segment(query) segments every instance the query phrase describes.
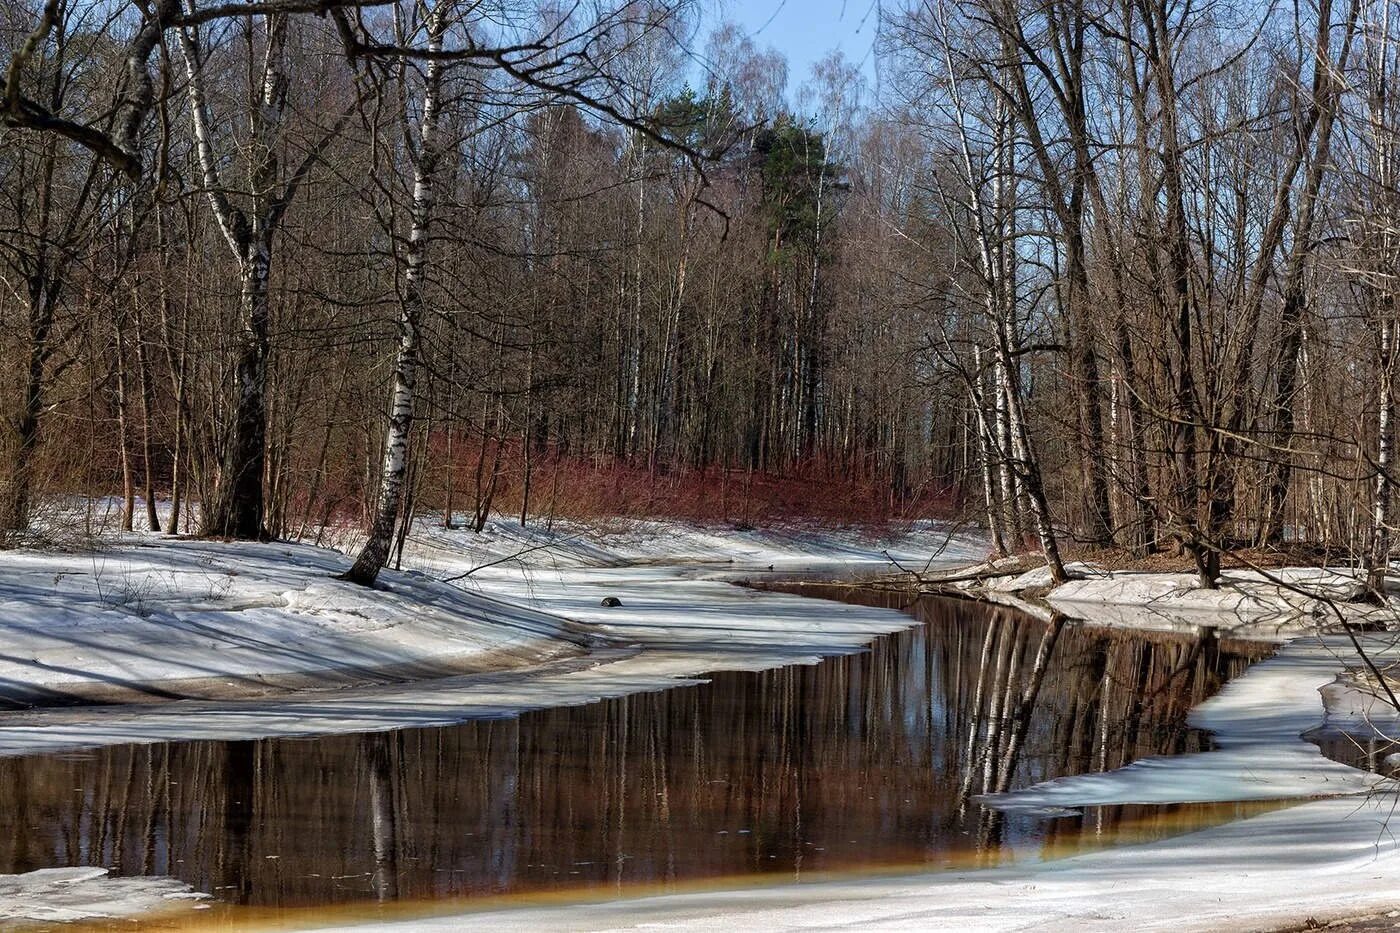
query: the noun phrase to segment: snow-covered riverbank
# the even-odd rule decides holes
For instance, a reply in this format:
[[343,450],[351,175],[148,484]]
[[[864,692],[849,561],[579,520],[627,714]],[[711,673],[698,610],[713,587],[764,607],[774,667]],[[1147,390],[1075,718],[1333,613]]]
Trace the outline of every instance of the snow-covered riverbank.
[[586,649],[564,620],[517,604],[502,604],[416,574],[386,574],[386,590],[369,590],[334,579],[349,563],[335,551],[288,543],[225,543],[132,536],[90,552],[17,551],[0,553],[0,693],[17,704],[56,705],[80,700],[125,701],[191,696],[250,696],[288,689],[517,667],[582,655]]
[[12,552],[0,555],[0,678],[14,693],[45,699],[117,692],[148,697],[186,692],[204,700],[0,713],[0,754],[17,754],[137,742],[323,734],[451,723],[676,686],[710,670],[761,670],[858,650],[877,637],[909,626],[910,618],[895,611],[829,603],[733,586],[734,577],[820,570],[825,573],[887,570],[886,548],[903,560],[954,566],[980,557],[983,543],[927,525],[886,543],[839,532],[738,532],[651,523],[603,531],[579,527],[524,531],[503,523],[480,534],[423,527],[410,544],[403,573],[385,574],[386,591],[368,591],[332,579],[347,561],[334,551],[290,544],[242,545],[147,538],[128,539],[93,553]]
[[[501,716],[690,683],[709,670],[771,668],[853,651],[910,623],[898,613],[732,586],[734,578],[888,571],[890,558],[936,571],[970,564],[985,552],[984,542],[925,525],[889,542],[836,532],[757,532],[650,523],[605,530],[566,526],[526,530],[501,522],[480,534],[421,525],[386,593],[345,588],[331,577],[346,561],[335,552],[285,544],[238,546],[137,537],[89,554],[0,554],[0,637],[67,638],[64,669],[55,673],[54,656],[9,647],[0,675],[67,690],[75,677],[193,681],[197,665],[214,665],[265,685],[272,674],[253,666],[265,642],[283,674],[330,670],[311,658],[351,657],[357,671],[475,657],[479,668],[415,683],[367,684],[241,699],[225,698],[0,714],[0,756],[115,744],[369,731]],[[1324,722],[1322,688],[1341,716],[1368,716],[1366,701],[1332,684],[1341,670],[1359,665],[1345,636],[1299,637],[1192,713],[1192,722],[1217,733],[1217,750],[1152,759],[1106,774],[1063,779],[986,801],[1007,810],[1054,812],[1101,804],[1324,798],[1204,832],[1022,868],[826,882],[405,920],[380,919],[357,930],[740,928],[985,929],[1254,928],[1400,905],[1400,845],[1387,823],[1400,798],[1389,782],[1326,759],[1300,735]],[[1079,587],[1075,614],[1103,624],[1214,628],[1257,635],[1316,626],[1319,613],[1267,589],[1267,581],[1245,580],[1222,596],[1194,593],[1189,580],[1100,577],[1098,589]],[[1364,643],[1382,663],[1400,658],[1390,636],[1366,635]],[[1312,581],[1346,596],[1347,579]],[[171,656],[177,675],[153,666]]]
[[1077,562],[1065,565],[1073,579],[1054,587],[1047,567],[1008,571],[995,564],[983,564],[970,570],[953,588],[974,596],[1042,612],[1049,610],[1097,624],[1154,630],[1188,630],[1209,627],[1228,637],[1275,639],[1317,633],[1320,629],[1335,628],[1343,621],[1389,626],[1400,621],[1400,602],[1392,595],[1387,606],[1367,602],[1363,572],[1354,568],[1287,567],[1263,570],[1225,569],[1214,589],[1202,588],[1195,573],[1104,569],[1093,564]]

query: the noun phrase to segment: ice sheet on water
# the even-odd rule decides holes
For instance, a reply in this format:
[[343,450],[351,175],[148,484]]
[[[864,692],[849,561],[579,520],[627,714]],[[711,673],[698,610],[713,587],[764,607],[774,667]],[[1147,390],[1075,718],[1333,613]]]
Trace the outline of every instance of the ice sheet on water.
[[194,891],[189,885],[169,877],[113,877],[102,867],[69,867],[44,869],[21,874],[0,875],[0,921],[7,925],[62,923],[99,919],[121,919],[171,909],[180,903],[206,899],[206,895]]

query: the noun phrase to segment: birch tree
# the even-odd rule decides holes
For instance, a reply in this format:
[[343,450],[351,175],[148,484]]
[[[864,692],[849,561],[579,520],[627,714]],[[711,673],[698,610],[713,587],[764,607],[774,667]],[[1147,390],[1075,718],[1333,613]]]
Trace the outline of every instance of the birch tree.
[[[424,322],[428,251],[432,231],[438,170],[446,148],[442,123],[445,63],[437,56],[443,49],[444,37],[450,25],[453,0],[438,0],[416,5],[426,37],[427,62],[424,69],[416,127],[405,126],[406,155],[411,164],[412,190],[407,241],[402,254],[402,282],[399,301],[398,337],[388,429],[385,441],[378,496],[367,539],[345,579],[365,585],[372,585],[388,557],[403,501],[414,419],[421,332]],[[404,114],[405,125],[412,122],[411,114]],[[401,80],[405,70],[401,60]]]

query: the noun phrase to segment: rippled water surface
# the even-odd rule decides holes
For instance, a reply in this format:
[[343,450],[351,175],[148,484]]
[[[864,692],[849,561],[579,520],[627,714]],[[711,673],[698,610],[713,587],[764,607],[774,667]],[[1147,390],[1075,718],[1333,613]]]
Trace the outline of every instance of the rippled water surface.
[[[378,903],[546,894],[604,896],[715,881],[801,879],[850,870],[985,865],[1178,832],[1239,816],[1243,807],[1116,807],[1065,818],[997,818],[970,797],[1071,773],[1112,769],[1140,756],[1206,748],[1209,738],[1185,725],[1185,712],[1269,650],[1263,645],[1217,641],[1211,634],[1132,635],[1074,623],[1052,624],[973,602],[926,599],[906,608],[922,624],[876,642],[868,652],[765,673],[718,673],[707,684],[498,720],[360,736],[120,747],[78,754],[0,760],[0,873],[68,865],[104,865],[126,874],[170,874],[220,899],[215,914]],[[898,599],[864,591],[847,597],[899,607]]]

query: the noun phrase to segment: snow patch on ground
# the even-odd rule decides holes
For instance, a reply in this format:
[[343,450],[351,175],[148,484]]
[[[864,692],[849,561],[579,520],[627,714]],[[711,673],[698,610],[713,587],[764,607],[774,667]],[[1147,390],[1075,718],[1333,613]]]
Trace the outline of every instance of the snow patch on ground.
[[1351,622],[1393,622],[1400,618],[1400,601],[1381,607],[1358,602],[1366,591],[1361,571],[1350,569],[1296,567],[1266,571],[1224,570],[1215,589],[1201,588],[1196,574],[1108,570],[1078,561],[1065,566],[1073,579],[1054,587],[1047,567],[1036,567],[1019,574],[963,583],[964,588],[999,601],[1017,594],[1039,595],[1047,606],[1070,617],[1126,628],[1177,630],[1210,627],[1229,637],[1276,638],[1316,632],[1320,626],[1334,625],[1344,618]]

